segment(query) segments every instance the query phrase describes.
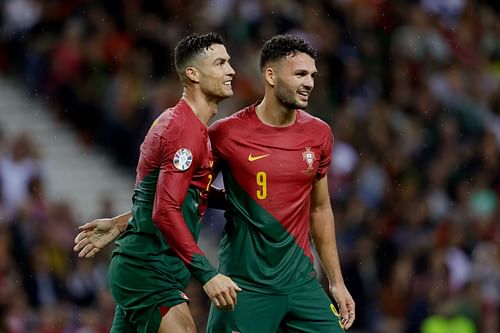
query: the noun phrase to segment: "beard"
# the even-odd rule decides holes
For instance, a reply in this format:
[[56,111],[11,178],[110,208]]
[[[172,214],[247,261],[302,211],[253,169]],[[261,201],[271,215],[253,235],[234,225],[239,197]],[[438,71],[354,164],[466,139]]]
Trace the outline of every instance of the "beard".
[[203,93],[208,97],[214,100],[221,101],[229,97],[233,96],[233,91],[231,86],[231,88],[224,86],[214,84],[214,85],[203,87],[202,88]]
[[304,102],[298,101],[296,96],[296,92],[290,89],[278,79],[276,84],[275,91],[275,95],[278,101],[280,101],[282,105],[289,109],[304,109],[308,107],[308,102]]

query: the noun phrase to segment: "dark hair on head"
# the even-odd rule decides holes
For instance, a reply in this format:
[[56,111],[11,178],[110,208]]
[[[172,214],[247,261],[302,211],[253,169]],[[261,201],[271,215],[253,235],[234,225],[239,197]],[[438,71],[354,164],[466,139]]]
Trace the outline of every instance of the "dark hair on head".
[[265,65],[271,62],[279,60],[287,56],[295,54],[297,52],[301,52],[307,54],[316,60],[317,56],[317,52],[310,44],[300,37],[298,36],[287,34],[281,34],[273,37],[265,42],[262,48],[260,56],[260,67],[262,71]]
[[223,45],[224,41],[223,37],[217,33],[212,32],[208,33],[194,33],[185,37],[177,43],[174,52],[174,61],[177,72],[181,75],[183,70],[186,65],[191,59],[205,50],[213,44],[219,44]]

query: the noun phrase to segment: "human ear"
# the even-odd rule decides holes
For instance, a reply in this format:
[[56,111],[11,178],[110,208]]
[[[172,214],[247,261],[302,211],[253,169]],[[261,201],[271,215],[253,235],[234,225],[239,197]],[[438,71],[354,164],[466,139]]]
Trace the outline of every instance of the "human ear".
[[199,83],[199,74],[198,70],[194,67],[186,67],[185,71],[186,75],[187,78],[191,81],[197,83]]
[[264,71],[264,76],[266,81],[269,85],[274,87],[276,78],[276,74],[274,69],[270,67],[266,67]]

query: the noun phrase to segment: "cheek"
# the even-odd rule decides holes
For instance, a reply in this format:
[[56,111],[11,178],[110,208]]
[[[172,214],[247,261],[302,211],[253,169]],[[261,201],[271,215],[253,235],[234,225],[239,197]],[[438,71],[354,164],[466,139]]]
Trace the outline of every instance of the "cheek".
[[278,89],[282,91],[286,91],[291,90],[291,80],[277,80],[276,85]]
[[218,81],[217,77],[214,76],[213,73],[206,73],[208,74],[204,75],[203,79],[201,82],[203,86],[208,87],[214,86]]

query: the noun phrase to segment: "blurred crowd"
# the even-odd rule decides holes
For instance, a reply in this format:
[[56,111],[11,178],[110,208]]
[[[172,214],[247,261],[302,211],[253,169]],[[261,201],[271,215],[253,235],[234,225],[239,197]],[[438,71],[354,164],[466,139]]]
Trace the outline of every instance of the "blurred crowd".
[[[238,0],[90,1],[6,0],[1,2],[0,73],[20,78],[32,95],[44,100],[57,117],[72,124],[83,145],[101,145],[120,164],[133,170],[145,131],[156,116],[179,99],[181,89],[173,67],[173,48],[179,39],[193,31],[219,31],[225,36],[236,74],[233,86],[236,96],[222,103],[217,117],[226,116],[257,100],[262,92],[257,56],[263,41],[276,34],[287,32],[301,35],[319,50],[319,74],[309,111],[331,124],[335,137],[334,160],[328,177],[336,221],[338,245],[345,280],[357,304],[357,319],[351,331],[369,333],[500,333],[500,5],[493,1],[465,0]],[[105,283],[109,250],[90,261],[76,259],[71,250],[76,225],[70,204],[50,201],[43,193],[44,179],[36,147],[26,132],[0,137],[0,332],[87,333],[106,332],[111,323],[114,307]],[[195,283],[188,293],[200,333],[204,328],[209,304]],[[222,223],[210,216],[211,235],[216,239]],[[115,214],[109,205],[103,205],[103,217]]]

